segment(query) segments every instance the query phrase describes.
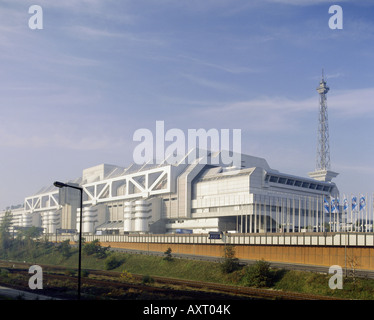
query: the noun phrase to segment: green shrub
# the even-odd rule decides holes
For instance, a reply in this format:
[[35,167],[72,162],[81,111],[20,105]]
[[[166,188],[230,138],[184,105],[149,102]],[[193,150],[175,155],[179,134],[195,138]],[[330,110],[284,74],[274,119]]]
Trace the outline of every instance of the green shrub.
[[142,282],[143,284],[152,283],[154,282],[154,280],[151,276],[147,275],[144,275],[142,278]]
[[9,270],[4,268],[0,269],[0,277],[4,277],[5,278],[9,277]]
[[81,277],[88,277],[89,273],[89,271],[84,269],[82,270],[81,271]]
[[97,239],[96,239],[89,243],[85,243],[83,247],[83,252],[87,255],[94,255],[98,258],[103,259],[101,258],[106,258],[108,255],[108,251],[110,247],[102,247],[99,240]]
[[222,263],[221,264],[221,269],[223,273],[231,273],[239,269],[239,262],[238,258],[235,257],[235,250],[233,246],[231,245],[226,245],[224,249],[224,259]]
[[273,277],[270,268],[270,263],[269,263],[264,260],[259,260],[254,264],[246,267],[245,274],[243,278],[244,285],[254,287],[268,287],[272,285],[273,281]]
[[70,244],[70,240],[66,240],[58,244],[58,246],[56,248],[61,254],[66,259],[70,257],[72,253]]
[[172,250],[170,247],[164,252],[165,256],[163,259],[167,261],[172,261],[173,259],[171,254]]
[[71,269],[66,269],[64,272],[65,275],[68,276],[74,276],[76,272],[75,270]]
[[114,269],[118,267],[122,264],[123,261],[114,255],[111,255],[107,257],[104,263],[104,265],[106,270],[110,270]]
[[120,279],[125,282],[132,282],[134,279],[133,275],[129,272],[127,270],[123,270],[120,275]]

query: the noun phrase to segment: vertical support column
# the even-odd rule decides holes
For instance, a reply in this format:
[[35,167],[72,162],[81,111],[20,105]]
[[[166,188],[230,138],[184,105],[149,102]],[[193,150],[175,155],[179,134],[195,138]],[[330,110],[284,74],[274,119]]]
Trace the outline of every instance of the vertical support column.
[[301,232],[301,228],[303,221],[302,222],[303,216],[303,212],[302,208],[303,204],[303,200],[301,196],[299,198],[299,216],[298,220],[300,221],[298,221],[299,227],[299,232]]
[[316,217],[317,219],[316,224],[317,228],[316,231],[319,232],[319,221],[318,217],[319,215],[319,211],[318,196],[316,199]]
[[248,215],[245,215],[245,233],[248,233]]
[[255,207],[254,218],[254,233],[257,233],[257,201],[254,202]]
[[275,229],[278,234],[279,230],[279,198],[277,198],[276,201],[276,208],[275,206],[276,211],[275,216],[276,214],[275,219],[276,227]]
[[293,215],[292,222],[292,233],[296,232],[295,231],[295,199],[293,196],[292,202],[293,200],[292,205],[292,211]]

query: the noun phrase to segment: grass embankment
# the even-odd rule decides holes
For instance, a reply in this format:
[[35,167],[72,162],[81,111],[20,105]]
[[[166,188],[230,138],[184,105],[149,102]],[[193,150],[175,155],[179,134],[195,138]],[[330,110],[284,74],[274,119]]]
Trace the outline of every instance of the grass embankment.
[[[374,299],[374,279],[353,278],[343,278],[343,289],[337,289],[333,290],[329,288],[329,280],[332,275],[321,274],[310,272],[292,271],[269,269],[267,263],[262,261],[251,267],[243,267],[237,266],[228,272],[219,263],[172,258],[135,254],[101,251],[100,244],[96,243],[93,251],[83,250],[82,259],[82,269],[111,270],[121,272],[125,271],[131,273],[152,276],[160,276],[192,280],[248,286],[253,286],[269,288],[279,290],[292,291],[351,299]],[[31,264],[44,264],[64,266],[73,269],[77,269],[78,253],[76,248],[69,248],[65,250],[61,246],[58,250],[54,245],[40,244],[33,248],[13,250],[7,258],[12,260],[25,261]]]

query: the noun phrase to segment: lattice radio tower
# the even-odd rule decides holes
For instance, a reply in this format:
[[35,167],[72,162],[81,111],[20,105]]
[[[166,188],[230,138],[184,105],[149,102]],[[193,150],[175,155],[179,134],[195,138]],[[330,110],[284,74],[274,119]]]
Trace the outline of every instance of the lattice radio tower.
[[335,177],[339,174],[331,171],[330,170],[331,166],[330,161],[329,131],[328,119],[327,100],[326,94],[329,92],[329,88],[326,83],[323,70],[322,71],[322,78],[319,87],[316,89],[319,94],[319,119],[318,130],[317,149],[316,166],[315,171],[308,175],[317,180],[324,181],[332,181],[330,180]]
[[331,165],[330,162],[329,130],[328,121],[327,98],[326,95],[328,93],[329,89],[324,78],[324,74],[322,69],[322,78],[319,87],[316,89],[319,94],[319,115],[318,136],[317,145],[316,170],[330,170]]

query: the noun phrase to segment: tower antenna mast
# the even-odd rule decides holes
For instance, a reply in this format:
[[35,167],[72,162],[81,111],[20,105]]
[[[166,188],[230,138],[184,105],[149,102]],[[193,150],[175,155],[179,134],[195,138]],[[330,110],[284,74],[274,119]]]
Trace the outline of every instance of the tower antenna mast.
[[316,170],[330,170],[331,165],[330,162],[330,157],[329,134],[328,116],[327,103],[327,98],[326,96],[329,90],[329,89],[324,78],[324,72],[322,68],[322,78],[319,87],[317,87],[317,91],[319,94],[319,121],[318,130],[317,151],[316,166]]
[[316,167],[314,172],[309,173],[309,176],[317,180],[322,181],[330,181],[339,174],[338,173],[331,171],[330,156],[329,133],[327,101],[326,95],[330,89],[327,85],[325,79],[324,71],[322,68],[322,78],[319,85],[316,89],[319,95],[319,118],[318,125],[317,146]]

